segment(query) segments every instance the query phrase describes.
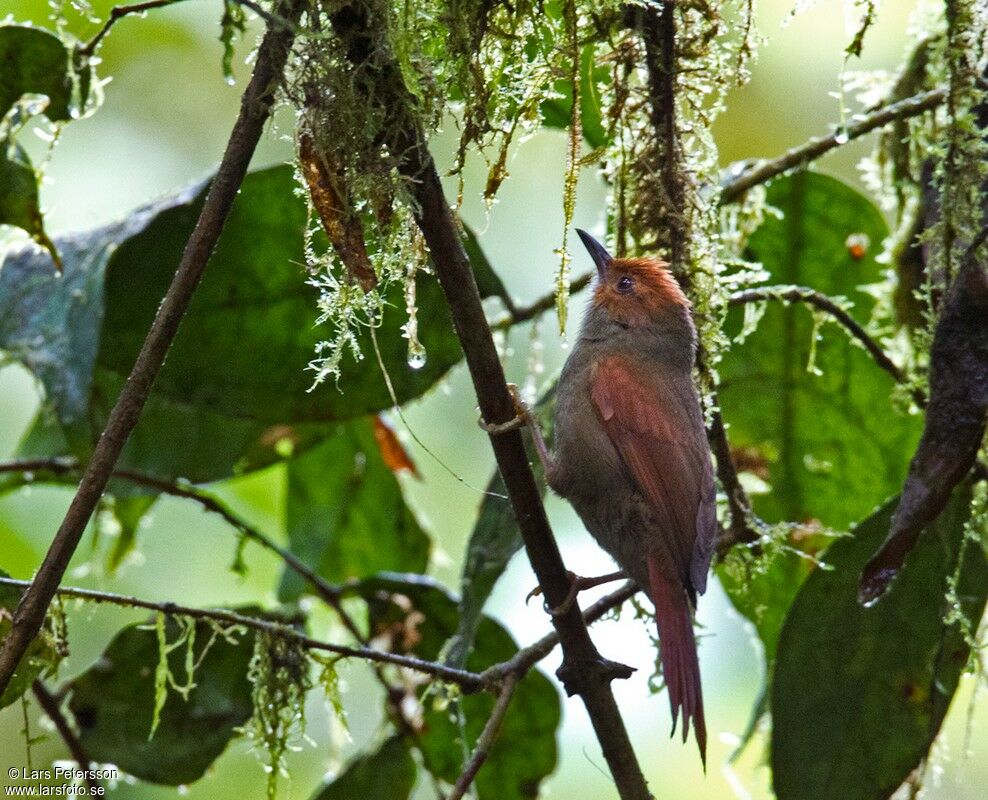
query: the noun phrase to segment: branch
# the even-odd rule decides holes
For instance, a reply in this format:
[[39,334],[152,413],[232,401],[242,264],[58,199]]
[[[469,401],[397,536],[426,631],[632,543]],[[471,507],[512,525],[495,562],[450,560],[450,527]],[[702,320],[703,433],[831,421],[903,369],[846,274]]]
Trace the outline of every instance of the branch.
[[478,740],[473,754],[457,780],[446,800],[462,800],[480,769],[485,762],[496,739],[516,688],[518,679],[517,675],[511,675],[504,683],[499,694],[494,708]]
[[978,449],[983,442],[988,421],[988,272],[976,253],[988,236],[986,227],[968,249],[957,275],[947,294],[934,334],[930,355],[930,396],[923,432],[911,463],[898,506],[893,516],[888,536],[879,550],[866,565],[861,576],[859,598],[866,605],[878,600],[896,575],[925,527],[940,515],[954,488],[975,466]]
[[[120,19],[135,14],[143,14],[148,11],[182,2],[182,0],[149,0],[132,5],[118,6],[111,8],[110,13],[100,30],[94,35],[92,39],[78,50],[79,57],[87,58],[91,57],[112,28]],[[252,0],[232,0],[238,5],[246,7],[263,19],[273,28],[279,27],[297,32],[295,23],[279,15],[270,13],[257,3]]]
[[716,409],[712,416],[712,422],[708,432],[708,438],[717,466],[717,476],[727,498],[730,520],[730,526],[723,530],[717,538],[716,547],[718,556],[722,558],[735,544],[756,542],[760,538],[757,528],[758,522],[754,515],[750,501],[739,479],[736,465],[731,451],[719,405],[718,397],[714,396],[712,400]]
[[[543,296],[528,306],[510,308],[508,315],[492,324],[492,330],[505,330],[514,326],[531,320],[555,308],[556,298],[555,291]],[[569,290],[571,294],[577,293],[589,285],[593,277],[593,273],[586,273],[571,282]]]
[[[198,504],[208,512],[215,513],[246,538],[275,554],[292,570],[306,580],[318,596],[337,614],[347,631],[363,646],[368,646],[369,640],[343,605],[341,589],[327,581],[310,568],[289,550],[281,546],[237,514],[219,499],[198,489],[129,470],[114,470],[113,477],[151,488],[168,495],[190,500]],[[47,459],[30,459],[0,462],[0,474],[12,472],[51,472],[59,475],[79,470],[78,462],[73,458],[51,458]],[[410,736],[418,734],[394,693],[402,690],[391,683],[377,664],[374,671],[400,724]]]
[[102,782],[91,776],[92,768],[92,762],[84,749],[62,710],[58,698],[52,694],[40,679],[35,679],[32,685],[32,691],[39,705],[52,722],[69,751],[81,770],[85,773],[84,779],[90,796],[99,796],[103,794]]
[[[878,366],[886,372],[899,384],[907,384],[907,377],[878,344],[850,314],[831,298],[810,288],[794,286],[783,286],[779,287],[766,287],[742,291],[731,295],[727,305],[734,306],[769,300],[775,300],[787,303],[801,302],[812,305],[829,314],[847,330],[849,334],[861,344]],[[925,406],[925,399],[919,391],[913,393],[914,399],[920,407]]]
[[[170,616],[181,616],[194,619],[209,620],[242,627],[292,640],[306,649],[330,652],[346,658],[357,658],[372,662],[403,667],[459,685],[466,692],[476,692],[488,686],[480,674],[417,658],[388,652],[365,646],[354,647],[322,641],[305,635],[285,624],[248,616],[224,609],[206,609],[186,606],[169,601],[161,602],[107,592],[70,587],[57,587],[55,593],[61,596],[131,608],[139,608],[157,612]],[[33,584],[29,581],[0,577],[0,585],[25,589]]]
[[[131,372],[111,412],[105,428],[86,467],[78,490],[35,578],[14,612],[11,629],[0,645],[0,695],[6,689],[24,653],[40,629],[51,600],[110,477],[121,452],[142,411],[158,373],[221,232],[273,104],[275,91],[281,80],[294,35],[290,29],[271,26],[260,44],[253,74],[244,94],[241,108],[216,176],[213,180],[195,228],[188,241],[180,263]],[[297,20],[305,4],[302,0],[283,0],[280,7],[290,19]]]
[[[357,3],[345,6],[331,19],[335,31],[346,45],[346,55],[360,77],[356,86],[368,104],[368,113],[380,112],[386,120],[387,140],[381,143],[397,156],[399,173],[405,178],[416,203],[415,219],[424,236],[466,360],[483,419],[491,423],[504,423],[515,418],[515,408],[480,298],[474,273],[446,198],[417,113],[418,104],[411,95],[393,51],[375,38],[367,4]],[[632,669],[603,659],[591,639],[576,604],[564,615],[552,618],[563,649],[563,665],[557,673],[568,693],[581,695],[622,800],[649,800],[650,795],[609,684],[612,679],[630,676]],[[558,551],[519,430],[512,430],[502,435],[490,435],[491,443],[529,559],[548,604],[558,607],[568,595],[570,580]]]
[[724,184],[721,189],[720,203],[725,204],[737,200],[747,191],[788,171],[801,166],[824,155],[834,149],[877,129],[896,121],[919,115],[935,108],[944,102],[947,92],[943,89],[936,89],[889,105],[863,117],[843,130],[824,137],[814,138],[774,159],[759,163]]

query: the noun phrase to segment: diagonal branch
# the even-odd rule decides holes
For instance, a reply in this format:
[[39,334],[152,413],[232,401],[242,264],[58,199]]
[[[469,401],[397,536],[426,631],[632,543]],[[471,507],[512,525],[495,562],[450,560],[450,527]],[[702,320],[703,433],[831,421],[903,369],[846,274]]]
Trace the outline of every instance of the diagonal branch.
[[[11,629],[0,645],[0,695],[6,689],[27,647],[41,628],[49,605],[111,475],[122,450],[141,413],[162,364],[222,230],[274,102],[294,36],[293,28],[270,26],[261,43],[254,71],[243,97],[241,108],[222,160],[173,279],[130,374],[112,410],[106,426],[87,465],[76,494],[36,576],[14,612]],[[280,13],[293,22],[298,20],[306,3],[301,0],[282,0],[278,7]]]
[[942,104],[946,98],[946,89],[937,89],[891,104],[863,117],[845,129],[827,136],[814,138],[774,159],[760,162],[724,184],[721,189],[720,200],[722,204],[735,201],[751,188],[764,183],[790,170],[803,166],[837,148],[872,131],[897,121],[924,113]]
[[[403,667],[459,685],[466,692],[480,691],[487,686],[480,674],[415,657],[402,655],[364,646],[354,647],[327,642],[307,636],[286,624],[258,618],[223,609],[207,609],[186,606],[169,601],[160,602],[108,592],[69,587],[56,587],[55,595],[131,608],[139,608],[162,613],[168,616],[180,616],[193,619],[210,620],[227,625],[238,626],[295,641],[305,649],[329,652],[348,658],[356,658],[376,663]],[[0,585],[24,589],[33,584],[29,581],[0,577]]]
[[84,780],[91,796],[100,796],[104,794],[102,783],[90,774],[92,770],[92,762],[71,726],[61,707],[59,698],[51,693],[42,680],[36,679],[32,685],[32,691],[40,707],[52,722],[69,751],[85,775]]
[[[362,77],[357,85],[372,111],[380,111],[388,121],[387,151],[398,155],[398,168],[417,204],[415,219],[425,238],[462,347],[483,418],[490,423],[503,423],[515,418],[515,407],[482,305],[473,270],[442,187],[421,123],[412,109],[418,108],[391,49],[375,38],[366,4],[356,3],[345,7],[332,18],[334,29],[346,45],[346,55]],[[583,700],[622,800],[647,800],[651,798],[609,683],[613,679],[630,675],[630,668],[603,659],[590,637],[576,604],[564,615],[552,618],[563,649],[563,665],[557,673],[569,694],[578,694]],[[491,435],[491,444],[531,564],[549,605],[558,606],[568,596],[570,581],[551,529],[519,430],[513,430],[502,435]]]
[[512,674],[505,681],[501,689],[494,707],[477,742],[473,755],[458,778],[446,800],[462,800],[477,774],[485,762],[498,735],[504,718],[517,685],[518,679],[517,675]]

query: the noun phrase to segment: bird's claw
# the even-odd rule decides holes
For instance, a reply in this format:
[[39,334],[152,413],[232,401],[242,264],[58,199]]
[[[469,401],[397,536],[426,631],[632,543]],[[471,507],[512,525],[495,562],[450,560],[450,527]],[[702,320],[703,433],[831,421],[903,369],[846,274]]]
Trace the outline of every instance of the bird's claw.
[[[556,617],[565,615],[571,608],[580,592],[610,582],[626,578],[627,574],[622,571],[613,572],[605,575],[593,577],[586,577],[577,575],[571,571],[567,571],[567,575],[570,582],[570,587],[566,597],[558,606],[551,607],[544,603],[545,612]],[[526,597],[526,605],[532,598],[542,594],[542,586],[535,586]]]
[[531,416],[531,412],[527,405],[521,397],[517,385],[513,383],[508,383],[507,387],[512,399],[515,412],[515,417],[503,423],[488,423],[482,417],[478,419],[478,425],[490,435],[500,435],[523,427],[529,423]]

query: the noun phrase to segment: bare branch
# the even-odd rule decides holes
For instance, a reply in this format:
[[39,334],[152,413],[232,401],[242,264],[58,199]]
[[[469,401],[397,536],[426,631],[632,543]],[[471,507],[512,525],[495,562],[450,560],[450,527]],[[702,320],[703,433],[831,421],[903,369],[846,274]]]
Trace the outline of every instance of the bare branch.
[[91,796],[98,796],[103,794],[103,787],[100,781],[88,775],[92,770],[92,763],[62,710],[59,698],[52,694],[41,679],[36,679],[32,684],[32,691],[39,705],[52,722],[69,751],[81,770],[87,774],[84,780]]
[[[353,647],[322,641],[305,635],[285,624],[244,615],[224,609],[206,609],[186,606],[169,601],[161,602],[107,592],[70,587],[57,587],[55,593],[61,596],[131,608],[139,608],[162,613],[169,616],[181,616],[194,619],[211,620],[225,624],[238,626],[293,640],[306,649],[330,652],[348,658],[357,658],[377,663],[403,667],[459,685],[466,692],[480,691],[486,686],[480,674],[417,658],[383,651],[364,646]],[[33,584],[29,581],[0,577],[0,584],[25,589]]]
[[113,27],[120,19],[133,14],[142,14],[151,10],[181,2],[183,0],[147,0],[147,2],[142,2],[130,5],[118,6],[111,8],[109,15],[100,29],[87,44],[78,51],[81,56],[87,58],[93,55],[100,44]]
[[494,707],[477,742],[474,752],[447,798],[447,800],[462,800],[477,774],[485,762],[498,735],[504,718],[517,685],[518,677],[511,674],[505,681],[501,689]]
[[[0,694],[5,690],[23,654],[40,629],[53,596],[110,477],[121,452],[142,411],[153,384],[220,235],[272,107],[294,36],[292,29],[270,26],[262,41],[251,80],[245,90],[239,114],[220,165],[175,274],[131,372],[109,416],[108,422],[86,467],[79,488],[35,578],[14,612],[11,629],[0,645]],[[306,4],[300,0],[284,0],[278,7],[290,20],[297,20]]]
[[729,203],[738,199],[747,191],[755,186],[762,184],[788,171],[805,165],[846,143],[893,122],[924,113],[935,108],[944,102],[947,92],[943,89],[937,89],[899,101],[860,118],[846,129],[827,136],[814,138],[774,159],[760,162],[723,185],[720,196],[720,203]]
[[[731,295],[727,304],[734,306],[755,302],[774,300],[787,303],[802,302],[816,307],[830,315],[846,329],[852,337],[858,341],[871,356],[877,365],[886,372],[898,383],[903,384],[907,382],[907,377],[878,344],[850,314],[831,298],[810,288],[794,286],[764,287],[742,291]],[[922,408],[926,401],[921,394],[915,392],[914,399]]]

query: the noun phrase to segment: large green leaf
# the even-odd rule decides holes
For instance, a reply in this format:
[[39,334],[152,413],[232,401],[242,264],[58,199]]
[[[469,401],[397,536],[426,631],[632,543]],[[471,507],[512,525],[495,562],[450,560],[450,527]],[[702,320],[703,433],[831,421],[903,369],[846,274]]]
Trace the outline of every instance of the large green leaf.
[[[384,379],[376,367],[369,332],[360,333],[364,361],[345,360],[338,389],[328,383],[309,393],[312,378],[306,367],[323,332],[314,326],[317,298],[302,269],[305,210],[288,166],[252,172],[244,183],[216,251],[121,463],[163,477],[213,480],[279,459],[290,445],[322,439],[334,427],[323,423],[361,417],[392,405]],[[57,241],[65,260],[64,276],[55,276],[48,259],[28,248],[7,256],[0,273],[0,345],[38,374],[74,454],[85,457],[132,365],[201,207],[206,187],[201,184],[135,211],[125,221]],[[424,393],[462,356],[439,285],[432,277],[422,275],[417,292],[420,337],[429,354],[426,366],[415,371],[407,363],[402,288],[393,287],[377,338],[400,403]]]
[[[559,695],[548,679],[539,670],[533,670],[520,682],[488,759],[476,778],[475,787],[480,800],[520,800],[538,797],[540,782],[555,769],[557,754],[555,737],[561,714]],[[381,575],[362,581],[351,590],[368,600],[372,630],[375,635],[391,634],[394,649],[431,660],[439,658],[447,640],[457,629],[458,616],[457,601],[438,584],[421,576]],[[495,698],[487,694],[465,695],[448,706],[427,695],[422,733],[413,740],[422,754],[425,767],[442,780],[453,783],[464,767],[464,750],[472,750],[492,710]],[[490,617],[482,617],[477,630],[476,645],[465,666],[478,671],[511,657],[518,649],[508,632]]]
[[873,800],[890,796],[927,752],[940,727],[970,650],[958,625],[946,625],[948,577],[959,574],[957,591],[965,616],[976,625],[984,611],[988,581],[988,567],[981,545],[969,541],[961,568],[957,567],[970,507],[970,489],[957,490],[941,517],[925,531],[887,595],[873,607],[865,608],[858,603],[858,582],[862,567],[885,538],[896,501],[889,502],[860,525],[852,536],[835,541],[825,556],[833,570],[816,570],[806,581],[792,607],[781,632],[771,700],[773,722],[771,753],[774,786],[779,800]]
[[[399,483],[380,453],[371,420],[365,419],[341,425],[321,444],[287,463],[285,520],[291,550],[328,581],[337,582],[363,577],[385,570],[423,572],[428,564],[431,541],[404,500]],[[307,589],[305,582],[295,573],[285,570],[279,593],[281,600],[295,600]]]
[[[446,652],[447,663],[463,667],[471,649],[484,606],[498,579],[503,575],[508,563],[523,544],[503,479],[496,470],[488,485],[468,545],[460,583],[459,619],[456,632]],[[549,447],[552,442],[552,422],[555,406],[555,383],[553,382],[535,406],[534,413]],[[545,491],[543,467],[532,443],[531,437],[525,433],[526,450],[541,491]]]
[[377,751],[360,755],[351,761],[337,777],[323,786],[313,795],[312,800],[407,800],[414,786],[417,769],[406,741],[399,735],[385,741]]
[[[803,522],[814,519],[841,530],[899,489],[920,429],[920,420],[891,409],[892,379],[834,325],[826,325],[816,346],[817,375],[807,371],[813,340],[813,319],[806,307],[771,302],[756,331],[745,342],[735,345],[722,361],[720,399],[733,446],[749,448],[766,462],[771,492],[754,497],[755,510],[765,519]],[[853,315],[864,325],[875,301],[859,287],[880,281],[880,269],[874,258],[888,231],[879,211],[859,193],[834,179],[816,173],[800,172],[772,182],[766,202],[784,212],[783,219],[769,218],[750,239],[750,256],[764,265],[774,284],[809,286],[830,295],[842,295],[854,303]],[[848,237],[855,234],[870,239],[870,250],[857,260],[848,245]],[[742,311],[734,310],[728,320],[728,331],[740,331]]]
[[62,42],[53,34],[41,29],[22,25],[0,25],[0,118],[25,94],[40,94],[49,97],[49,103],[44,113],[52,121],[69,120],[73,86],[71,65],[68,53]]
[[[207,623],[197,622],[195,628],[193,688],[186,699],[171,689],[160,713],[160,722],[150,738],[155,700],[155,677],[159,659],[159,646],[155,626],[130,625],[119,632],[96,663],[70,683],[70,709],[78,726],[81,745],[94,761],[115,764],[128,773],[146,781],[170,785],[186,784],[198,779],[225,748],[237,730],[252,714],[251,686],[246,675],[253,650],[253,634],[217,635]],[[185,670],[186,647],[182,644],[168,655],[169,667],[176,681],[183,685],[187,677]],[[169,620],[166,625],[167,640],[172,643],[180,635],[179,623]]]

